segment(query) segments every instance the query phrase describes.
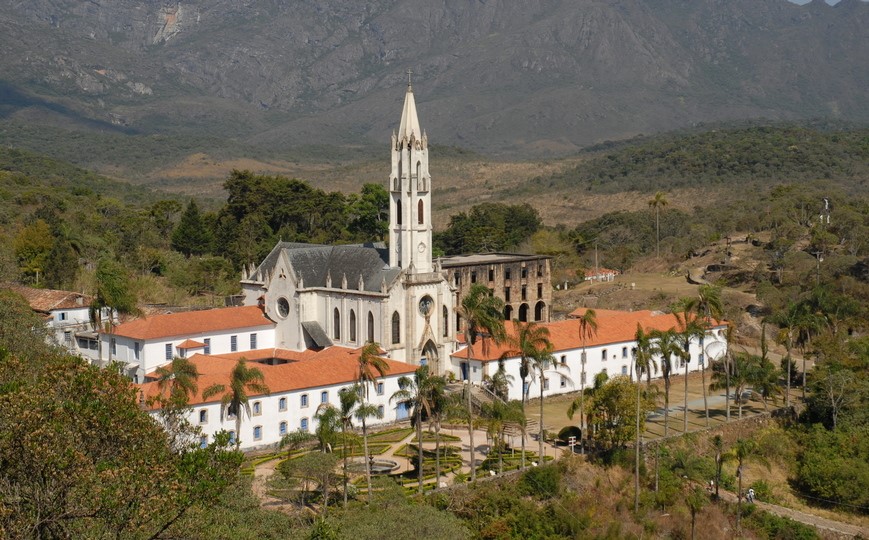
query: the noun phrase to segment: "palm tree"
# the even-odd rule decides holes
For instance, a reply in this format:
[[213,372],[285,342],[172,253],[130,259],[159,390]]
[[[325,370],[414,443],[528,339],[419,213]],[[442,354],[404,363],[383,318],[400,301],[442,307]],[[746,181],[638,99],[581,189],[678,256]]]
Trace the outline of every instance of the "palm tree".
[[524,407],[520,401],[514,400],[507,402],[495,400],[490,403],[485,405],[483,409],[483,415],[487,421],[487,431],[494,444],[493,446],[496,450],[498,454],[498,470],[499,474],[503,474],[503,454],[505,447],[505,433],[507,428],[512,425],[522,428],[525,418]]
[[660,258],[659,247],[660,232],[659,221],[659,213],[662,208],[668,205],[668,201],[665,194],[660,191],[655,193],[653,198],[648,201],[647,205],[655,210],[656,230],[656,257]]
[[[723,366],[724,374],[725,401],[726,415],[726,422],[730,422],[730,374],[732,370],[732,360],[733,356],[732,345],[734,341],[735,327],[734,323],[728,323],[725,331],[726,351],[721,360],[721,365]],[[714,386],[710,383],[710,390]],[[713,367],[713,373],[715,371]]]
[[[704,326],[692,313],[693,299],[684,299],[680,302],[681,306],[681,311],[674,311],[680,329],[676,334],[677,340],[681,346],[679,354],[685,365],[685,369],[683,433],[687,433],[688,424],[688,386],[689,366],[691,358],[690,349],[692,339],[696,338],[700,338],[705,335],[705,330]],[[704,398],[704,403],[706,403],[706,390],[704,386],[703,392]],[[708,424],[708,405],[706,408],[707,422]]]
[[[706,330],[712,326],[712,321],[722,319],[724,310],[720,286],[708,284],[704,284],[699,287],[697,300],[691,304],[694,310],[696,317],[702,317],[703,324],[702,324],[704,335]],[[705,374],[706,356],[701,344],[701,353],[703,356],[703,360],[700,364],[701,370],[701,384],[703,393],[706,428],[710,426],[709,411],[707,399]],[[700,341],[703,339],[701,334]]]
[[195,395],[198,391],[197,381],[199,374],[196,367],[189,359],[180,357],[174,357],[171,363],[157,368],[156,372],[157,378],[158,390],[162,396],[168,390],[168,399],[180,405],[186,405],[190,397]]
[[641,403],[641,374],[644,372],[650,373],[654,363],[650,336],[646,333],[638,322],[635,334],[635,340],[637,345],[634,351],[634,364],[633,368],[636,376],[636,385],[637,389],[636,402],[636,419],[635,466],[635,494],[634,507],[635,513],[639,512],[639,489],[640,451],[641,436],[640,427]]
[[651,334],[655,341],[652,347],[653,354],[661,356],[661,366],[662,376],[664,380],[665,394],[664,419],[664,437],[668,437],[669,417],[669,399],[671,383],[671,377],[673,369],[673,358],[679,356],[681,351],[676,336],[675,329],[670,329],[665,331],[657,330],[653,330]]
[[738,404],[738,418],[741,419],[742,415],[742,394],[749,381],[750,368],[752,361],[751,355],[745,352],[741,352],[732,355],[728,363],[718,364],[718,369],[713,372],[713,380],[710,385],[710,389],[715,390],[719,390],[723,388],[732,388]]
[[382,414],[377,407],[372,406],[367,403],[369,384],[375,384],[378,378],[385,375],[389,370],[388,363],[380,356],[380,346],[374,342],[369,342],[361,349],[358,361],[357,385],[360,391],[360,401],[355,414],[362,424],[365,456],[364,461],[366,470],[367,490],[367,504],[370,505],[371,499],[371,478],[370,457],[368,453],[366,419],[372,417],[381,418]]
[[738,439],[734,447],[722,457],[726,461],[736,461],[738,465],[736,474],[738,479],[737,530],[740,531],[741,505],[743,493],[742,484],[745,463],[751,459],[765,465],[769,469],[769,462],[760,455],[758,445],[754,440],[748,439]]
[[263,373],[257,367],[248,367],[246,359],[240,358],[230,375],[229,386],[219,383],[206,388],[203,392],[203,400],[219,394],[223,394],[221,401],[221,421],[226,417],[235,417],[236,427],[236,448],[239,448],[241,440],[241,430],[242,412],[246,412],[250,418],[251,412],[249,401],[249,391],[255,395],[270,393],[269,388],[265,385]]
[[689,489],[687,496],[685,498],[686,506],[688,507],[691,517],[691,540],[695,540],[695,533],[696,517],[697,515],[707,503],[707,496],[701,487],[696,485]]
[[365,464],[367,488],[367,505],[371,505],[371,495],[372,489],[370,461],[372,456],[369,456],[368,443],[367,418],[375,418],[380,419],[384,415],[376,405],[360,402],[354,413],[355,418],[361,422],[363,437],[363,449],[364,455],[363,460]]
[[586,341],[597,335],[598,326],[595,309],[587,309],[579,319],[579,334],[582,346],[580,383],[581,389],[579,399],[580,429],[580,453],[584,455],[585,424],[584,407],[585,379],[586,376],[585,369],[587,357],[586,352]]
[[348,433],[352,427],[353,414],[356,407],[360,400],[358,386],[341,388],[338,393],[339,401],[339,419],[342,436],[343,477],[343,504],[346,509],[348,502],[348,450],[347,443]]
[[416,370],[413,377],[402,376],[398,381],[399,389],[390,397],[390,401],[395,400],[399,402],[409,403],[413,405],[413,415],[415,426],[417,430],[418,450],[418,469],[419,493],[423,494],[423,460],[424,456],[423,447],[422,428],[423,414],[430,419],[437,402],[444,393],[446,381],[443,377],[432,375],[428,365],[423,365]]
[[544,423],[544,393],[546,381],[545,376],[546,371],[553,367],[557,370],[561,368],[567,369],[567,365],[558,364],[552,354],[553,347],[547,338],[547,343],[544,349],[539,350],[532,358],[532,367],[535,371],[539,380],[540,394],[539,435],[539,457],[541,465],[544,454],[544,440],[545,436]]
[[724,456],[723,441],[721,435],[715,435],[712,440],[712,446],[715,451],[715,455],[714,459],[716,466],[715,489],[714,497],[717,501],[719,498],[719,490],[722,474],[722,468],[725,460]]
[[[530,373],[533,361],[532,357],[549,345],[549,329],[532,322],[521,322],[515,319],[513,322],[516,329],[516,334],[507,337],[507,342],[511,348],[502,354],[502,359],[518,356],[520,360],[521,400],[523,411],[527,400],[530,385],[526,381]],[[524,455],[525,442],[523,433],[522,447]]]
[[470,362],[473,348],[478,338],[483,338],[482,343],[484,355],[487,349],[486,334],[496,343],[503,342],[506,337],[502,315],[503,311],[503,302],[498,298],[491,295],[489,290],[483,284],[473,284],[457,309],[459,316],[463,318],[465,327],[465,338],[467,342],[467,362],[468,366],[467,399],[471,469],[471,481],[475,481],[476,475],[472,402],[471,399]]

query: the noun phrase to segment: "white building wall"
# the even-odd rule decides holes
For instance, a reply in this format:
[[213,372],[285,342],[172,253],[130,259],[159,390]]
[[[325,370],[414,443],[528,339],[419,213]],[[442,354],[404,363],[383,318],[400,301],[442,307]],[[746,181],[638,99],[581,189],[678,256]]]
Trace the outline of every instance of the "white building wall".
[[[251,397],[249,402],[252,414],[243,413],[241,425],[241,449],[246,450],[275,445],[282,439],[281,422],[287,422],[286,432],[290,433],[301,429],[303,419],[307,420],[308,431],[313,433],[317,424],[315,417],[321,404],[321,392],[327,392],[328,402],[334,406],[339,406],[338,391],[342,388],[352,386],[351,383],[276,393],[266,396]],[[193,406],[188,419],[193,425],[199,427],[209,443],[213,441],[216,433],[220,431],[234,432],[236,427],[234,418],[220,418],[220,402],[212,402]],[[390,397],[399,390],[398,380],[401,376],[382,377],[379,382],[383,383],[383,393],[378,393],[375,386],[370,388],[368,402],[376,406],[382,406],[384,415],[382,419],[370,418],[365,422],[370,426],[388,424],[398,421],[398,404],[390,401]],[[261,427],[261,435],[258,440],[253,434],[257,426]],[[302,395],[307,395],[307,406],[302,406]],[[205,411],[205,422],[200,422],[200,411]],[[286,409],[281,409],[281,399],[286,399]],[[258,402],[261,411],[257,414],[254,410]],[[359,428],[358,422],[354,419],[354,427]]]
[[[201,333],[148,340],[135,339],[123,336],[102,334],[104,361],[110,359],[127,364],[138,364],[138,367],[132,369],[128,374],[136,380],[141,381],[145,374],[171,362],[172,356],[191,356],[196,353],[205,353],[205,348],[181,350],[176,347],[188,339],[204,343],[206,339],[210,340],[210,354],[224,354],[232,352],[232,336],[236,337],[236,351],[241,352],[256,349],[275,348],[275,328],[271,324],[263,326],[206,333]],[[251,334],[256,334],[256,347],[251,347]],[[171,357],[167,359],[166,345],[171,345]],[[114,350],[111,349],[112,338],[115,342]],[[137,355],[136,350],[137,343],[139,348]]]
[[[597,375],[605,370],[610,378],[624,374],[635,378],[633,371],[633,350],[636,341],[627,341],[586,347],[585,388],[592,386]],[[557,368],[552,366],[544,373],[544,377],[549,379],[548,389],[543,392],[544,397],[578,391],[582,385],[581,377],[583,372],[582,355],[582,348],[556,351],[553,355]],[[719,327],[711,331],[704,337],[702,350],[698,339],[693,339],[690,347],[691,359],[688,365],[689,372],[700,371],[700,356],[702,352],[707,369],[713,360],[720,358],[726,351],[727,346]],[[520,359],[516,357],[503,360],[504,368],[510,380],[508,398],[518,400],[522,398],[520,371]],[[471,360],[471,381],[476,384],[481,384],[483,375],[492,376],[499,368],[497,360],[484,363]],[[532,370],[525,382],[529,384],[529,398],[540,397],[540,388],[536,373]],[[461,363],[466,361],[463,357],[463,351],[459,351],[451,359],[452,368],[457,378],[461,379]],[[654,360],[656,366],[652,370],[652,380],[662,377],[660,357],[656,356]],[[684,374],[685,368],[678,359],[673,359],[673,377]],[[474,372],[473,367],[483,366],[481,370]]]

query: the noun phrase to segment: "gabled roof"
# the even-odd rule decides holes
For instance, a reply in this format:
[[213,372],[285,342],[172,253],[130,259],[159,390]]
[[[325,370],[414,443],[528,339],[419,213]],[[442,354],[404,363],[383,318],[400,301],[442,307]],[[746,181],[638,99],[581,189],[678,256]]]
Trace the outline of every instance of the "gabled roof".
[[[654,330],[667,330],[680,327],[675,315],[656,311],[645,310],[630,312],[596,309],[596,318],[598,326],[597,333],[592,337],[585,340],[585,346],[590,347],[612,344],[627,343],[634,341],[638,324],[647,332]],[[580,322],[577,317],[585,313],[585,308],[580,308],[570,314],[573,318],[561,321],[536,324],[549,330],[549,339],[554,348],[554,352],[577,349],[583,346],[579,331]],[[497,345],[489,341],[485,354],[479,339],[471,352],[471,359],[487,362],[497,360],[506,353],[511,357],[516,355],[509,354],[512,348],[509,344]],[[505,326],[509,336],[516,336],[516,325],[512,322],[506,322]],[[452,354],[456,358],[467,359],[467,348]],[[720,321],[712,321],[714,329],[726,323]]]
[[386,252],[375,247],[363,245],[345,245],[335,246],[279,242],[248,279],[262,283],[273,272],[281,254],[285,255],[295,273],[302,278],[304,288],[327,287],[327,276],[331,279],[331,288],[340,288],[345,275],[348,290],[358,290],[360,275],[362,279],[364,291],[379,292],[384,281],[388,285],[399,275],[401,268],[390,267],[383,257]]
[[189,349],[204,348],[206,344],[191,339],[187,339],[177,346],[178,349]]
[[143,340],[202,334],[210,332],[274,325],[264,314],[261,308],[257,306],[244,306],[159,315],[134,320],[114,327],[113,334],[120,336]]
[[[221,395],[214,396],[205,401],[202,397],[202,392],[214,384],[222,384],[228,387],[231,372],[241,358],[248,360],[249,366],[258,368],[263,374],[265,384],[269,389],[271,394],[307,389],[313,389],[337,385],[349,385],[356,381],[358,374],[358,361],[362,349],[353,349],[335,346],[319,351],[310,350],[299,352],[282,349],[267,349],[220,355],[193,355],[190,359],[199,373],[197,381],[198,393],[189,400],[191,405],[220,401]],[[417,366],[384,358],[389,369],[384,376],[390,377],[410,374],[414,372]],[[157,381],[138,385],[146,399],[156,396],[159,392]],[[265,360],[271,358],[282,358],[289,363],[273,365],[256,363],[256,360]],[[251,394],[251,399],[259,394]]]
[[16,285],[13,285],[8,288],[23,296],[35,312],[48,313],[54,310],[88,308],[93,300],[91,296],[69,291],[46,289],[40,289]]

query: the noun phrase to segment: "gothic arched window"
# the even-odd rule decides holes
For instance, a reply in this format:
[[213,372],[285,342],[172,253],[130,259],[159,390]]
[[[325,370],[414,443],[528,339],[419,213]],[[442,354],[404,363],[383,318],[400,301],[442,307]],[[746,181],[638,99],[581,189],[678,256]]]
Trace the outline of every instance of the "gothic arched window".
[[349,340],[352,344],[356,342],[356,316],[355,311],[351,309],[349,317],[349,326],[348,330]]
[[418,202],[417,215],[418,213],[418,224],[421,224],[420,225],[424,224],[424,204],[422,199],[421,198]]
[[396,344],[400,343],[400,317],[397,311],[392,314],[392,343]]
[[449,333],[449,311],[447,307],[443,305],[443,337],[447,337]]
[[367,320],[367,341],[372,343],[375,341],[374,336],[374,319],[373,315],[369,310]]
[[333,338],[339,341],[340,337],[340,313],[338,309],[339,308],[335,308],[333,312]]

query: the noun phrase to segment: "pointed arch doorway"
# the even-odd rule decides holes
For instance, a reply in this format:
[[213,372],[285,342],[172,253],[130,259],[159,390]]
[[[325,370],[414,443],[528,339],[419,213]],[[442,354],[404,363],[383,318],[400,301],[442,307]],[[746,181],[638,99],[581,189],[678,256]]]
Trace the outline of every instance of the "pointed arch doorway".
[[420,365],[429,365],[429,372],[435,375],[439,375],[441,370],[440,361],[437,347],[432,340],[428,340],[423,348],[420,360]]

